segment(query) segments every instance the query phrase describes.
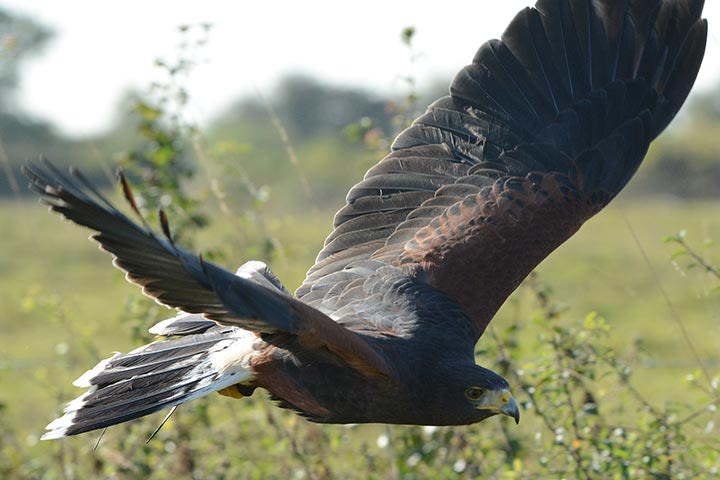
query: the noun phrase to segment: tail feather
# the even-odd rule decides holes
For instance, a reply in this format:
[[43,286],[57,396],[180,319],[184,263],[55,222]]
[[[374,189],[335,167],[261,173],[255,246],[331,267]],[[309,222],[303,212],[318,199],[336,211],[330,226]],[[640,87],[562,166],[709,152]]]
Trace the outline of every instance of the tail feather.
[[202,314],[193,314],[181,313],[176,316],[169,318],[157,323],[149,329],[149,333],[160,336],[174,336],[178,335],[182,336],[194,334],[202,333],[215,326],[218,326],[216,322],[206,319]]
[[85,393],[69,403],[64,410],[64,415],[49,424],[42,440],[59,438],[113,425],[144,416],[165,408],[181,404],[238,383],[249,382],[255,375],[249,363],[253,350],[252,346],[257,337],[252,332],[234,327],[213,327],[203,333],[151,343],[125,354],[118,354],[102,361],[75,381],[73,385],[89,388]]

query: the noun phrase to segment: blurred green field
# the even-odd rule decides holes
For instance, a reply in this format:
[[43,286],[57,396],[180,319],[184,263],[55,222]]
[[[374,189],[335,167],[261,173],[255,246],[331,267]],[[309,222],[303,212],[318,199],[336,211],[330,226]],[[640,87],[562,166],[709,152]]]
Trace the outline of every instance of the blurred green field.
[[[128,322],[128,305],[137,294],[136,289],[125,282],[121,273],[110,266],[109,257],[87,241],[87,232],[50,214],[33,200],[7,201],[0,204],[0,223],[3,227],[3,254],[0,258],[0,304],[3,312],[0,318],[0,399],[4,421],[19,440],[17,451],[27,450],[33,455],[48,454],[49,445],[37,441],[46,423],[55,417],[63,403],[79,393],[69,383],[100,359],[114,351],[132,348],[132,327],[147,324],[142,318]],[[639,345],[642,355],[641,367],[634,378],[641,391],[661,404],[666,401],[686,400],[684,377],[698,368],[664,297],[666,293],[706,367],[716,374],[720,366],[720,292],[712,290],[718,281],[697,270],[682,271],[669,259],[675,248],[662,242],[663,237],[685,228],[689,243],[699,247],[707,239],[720,239],[720,203],[637,197],[619,199],[546,260],[538,269],[540,280],[552,287],[555,299],[568,305],[571,315],[580,318],[592,310],[605,317],[612,328],[609,342],[620,351],[630,351]],[[329,229],[333,211],[312,210],[301,213],[266,213],[263,228],[280,246],[272,267],[291,289],[297,287]],[[204,250],[222,245],[228,256],[246,250],[242,245],[254,232],[239,232],[239,225],[218,214],[216,223],[200,235],[194,247]],[[500,329],[511,317],[528,316],[531,308],[522,290],[503,307],[493,325]],[[247,410],[215,396],[211,404],[237,406],[243,422],[257,422],[258,406]],[[709,260],[719,262],[718,248],[703,250]],[[219,260],[232,269],[247,259]],[[95,439],[72,439],[90,445]],[[269,406],[270,402],[263,398],[254,401]]]

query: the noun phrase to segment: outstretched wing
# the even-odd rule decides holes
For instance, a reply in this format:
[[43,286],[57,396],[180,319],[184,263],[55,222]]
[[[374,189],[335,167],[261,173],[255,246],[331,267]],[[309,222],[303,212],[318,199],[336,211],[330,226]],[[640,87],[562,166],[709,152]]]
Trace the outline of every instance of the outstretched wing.
[[[114,265],[126,272],[127,280],[142,287],[143,293],[162,304],[192,314],[200,314],[222,325],[237,326],[260,333],[286,333],[298,336],[301,343],[309,348],[327,348],[362,373],[390,375],[390,370],[384,358],[377,352],[358,334],[346,329],[315,309],[293,298],[277,287],[266,287],[244,275],[235,275],[182,249],[173,243],[164,213],[160,215],[165,237],[157,236],[146,224],[138,225],[123,214],[74,169],[69,177],[56,169],[50,162],[44,161],[42,165],[27,165],[23,170],[31,181],[31,188],[41,195],[50,208],[72,221],[96,231],[92,238],[114,256]],[[121,174],[120,178],[127,200],[139,215],[130,188]]]
[[613,198],[637,170],[651,141],[667,126],[685,100],[696,77],[704,52],[708,24],[700,18],[703,0],[539,0],[535,7],[520,11],[500,39],[489,41],[480,48],[472,62],[454,78],[449,96],[437,101],[394,141],[392,153],[366,173],[365,179],[350,190],[345,207],[335,216],[335,226],[297,296],[310,304],[343,308],[343,297],[384,265],[396,266],[462,305],[471,318],[475,338],[480,336],[501,304],[535,266]]

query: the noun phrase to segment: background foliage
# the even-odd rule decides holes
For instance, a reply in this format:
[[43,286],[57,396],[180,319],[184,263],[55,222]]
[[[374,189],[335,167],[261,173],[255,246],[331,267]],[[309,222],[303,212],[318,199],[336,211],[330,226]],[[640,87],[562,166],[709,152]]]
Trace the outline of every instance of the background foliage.
[[[497,417],[475,426],[450,428],[369,425],[319,426],[278,409],[260,393],[240,402],[216,395],[181,407],[151,442],[145,443],[160,422],[162,414],[109,429],[100,442],[94,433],[56,442],[38,442],[44,426],[76,392],[69,382],[115,348],[125,351],[149,340],[145,329],[170,313],[143,297],[108,268],[108,258],[86,245],[86,232],[50,217],[13,184],[18,164],[39,153],[50,153],[58,163],[74,163],[106,186],[115,165],[122,165],[134,180],[150,221],[159,205],[165,208],[182,243],[231,268],[249,258],[264,259],[291,288],[299,284],[331,225],[329,220],[350,185],[385,152],[394,133],[440,92],[416,92],[411,77],[406,98],[388,99],[355,88],[332,86],[304,76],[288,76],[268,95],[239,100],[210,125],[201,128],[186,119],[183,108],[190,93],[184,88],[210,30],[206,25],[180,27],[179,35],[188,39],[176,58],[157,61],[167,80],[128,95],[115,129],[102,137],[82,140],[61,139],[44,123],[23,118],[9,102],[0,102],[0,114],[15,127],[0,129],[0,138],[8,160],[0,212],[7,255],[0,258],[0,301],[4,311],[0,344],[0,478],[405,478],[706,478],[720,475],[720,437],[717,433],[719,395],[720,281],[713,238],[720,238],[717,197],[719,108],[714,95],[696,99],[655,147],[629,191],[550,258],[512,295],[477,348],[478,362],[506,375],[524,409],[519,427]],[[3,66],[9,79],[16,64],[50,37],[48,32],[30,22],[18,32],[14,62]],[[414,56],[410,27],[400,37]]]

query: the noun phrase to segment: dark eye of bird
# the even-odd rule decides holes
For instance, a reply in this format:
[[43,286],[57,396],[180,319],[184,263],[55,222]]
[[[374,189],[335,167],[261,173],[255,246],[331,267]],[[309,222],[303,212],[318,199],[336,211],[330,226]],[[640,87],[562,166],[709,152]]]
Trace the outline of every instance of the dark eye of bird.
[[480,399],[481,399],[485,392],[485,390],[481,388],[477,387],[471,387],[466,390],[465,395],[469,400],[476,401]]

